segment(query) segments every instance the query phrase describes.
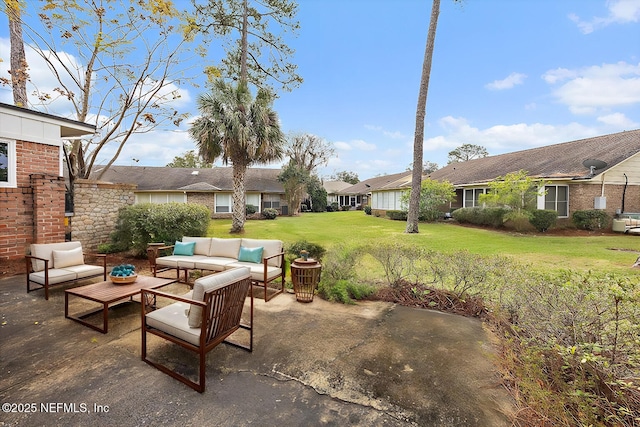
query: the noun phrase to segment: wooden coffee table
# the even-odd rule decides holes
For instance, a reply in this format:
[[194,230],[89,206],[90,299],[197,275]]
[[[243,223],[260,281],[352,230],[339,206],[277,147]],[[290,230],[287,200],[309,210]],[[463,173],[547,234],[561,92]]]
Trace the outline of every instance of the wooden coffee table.
[[[65,290],[65,318],[73,320],[104,334],[108,333],[108,311],[109,305],[123,300],[129,298],[131,301],[133,296],[140,293],[141,289],[156,289],[176,282],[176,279],[159,278],[147,276],[138,276],[137,280],[133,283],[124,285],[115,285],[110,281],[105,281]],[[103,304],[103,309],[94,310],[75,315],[69,315],[69,295]],[[102,311],[103,323],[102,329],[84,320],[88,316],[95,314]]]

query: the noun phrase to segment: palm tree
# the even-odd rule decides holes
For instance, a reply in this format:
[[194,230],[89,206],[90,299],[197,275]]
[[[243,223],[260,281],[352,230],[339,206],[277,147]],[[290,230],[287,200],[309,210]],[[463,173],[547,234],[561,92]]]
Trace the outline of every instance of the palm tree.
[[277,114],[272,108],[272,95],[267,91],[260,88],[254,100],[246,84],[241,81],[236,87],[219,79],[214,85],[212,92],[200,95],[196,101],[201,115],[193,124],[189,131],[190,136],[195,140],[201,157],[209,163],[221,158],[225,165],[231,162],[233,169],[233,192],[232,233],[243,233],[246,215],[245,210],[245,175],[247,167],[256,164],[273,162],[282,159],[285,139],[280,127]]

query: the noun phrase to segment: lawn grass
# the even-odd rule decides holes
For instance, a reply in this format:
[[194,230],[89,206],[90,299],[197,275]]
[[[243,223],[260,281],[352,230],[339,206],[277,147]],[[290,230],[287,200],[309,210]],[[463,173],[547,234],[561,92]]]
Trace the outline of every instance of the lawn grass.
[[[245,223],[245,238],[276,238],[284,241],[287,246],[301,239],[321,245],[328,249],[337,244],[368,244],[380,239],[391,239],[418,245],[438,251],[451,252],[462,250],[485,255],[507,255],[540,269],[568,269],[640,274],[639,270],[630,268],[640,253],[640,236],[616,235],[563,236],[534,233],[518,233],[460,226],[452,222],[421,223],[419,234],[404,234],[406,223],[368,215],[360,211],[308,213],[295,217],[282,216],[274,220],[250,220]],[[212,220],[207,236],[216,237],[230,237],[231,220]]]

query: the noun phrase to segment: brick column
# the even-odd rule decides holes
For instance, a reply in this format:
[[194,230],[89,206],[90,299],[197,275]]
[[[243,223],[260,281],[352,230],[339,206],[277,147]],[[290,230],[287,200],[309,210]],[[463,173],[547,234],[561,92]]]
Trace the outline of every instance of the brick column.
[[31,186],[33,190],[33,204],[34,232],[33,241],[37,243],[48,243],[63,242],[65,239],[65,229],[64,225],[65,211],[65,191],[64,178],[56,176],[43,174],[30,174]]

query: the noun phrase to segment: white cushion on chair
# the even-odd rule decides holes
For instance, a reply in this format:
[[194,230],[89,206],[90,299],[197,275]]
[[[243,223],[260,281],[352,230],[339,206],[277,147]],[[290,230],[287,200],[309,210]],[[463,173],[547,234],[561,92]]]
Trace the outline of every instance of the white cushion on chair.
[[[242,279],[250,277],[250,272],[248,268],[244,267],[230,269],[220,273],[210,275],[196,280],[194,284],[192,299],[198,301],[204,301],[205,292],[215,290]],[[188,322],[189,326],[193,328],[198,328],[201,326],[202,314],[202,308],[194,305],[192,305],[189,311]]]
[[146,324],[151,327],[161,330],[171,335],[198,346],[200,337],[200,328],[191,328],[188,323],[188,318],[185,312],[191,304],[180,302],[176,302],[170,305],[146,314]]
[[65,266],[64,270],[76,273],[78,279],[97,276],[104,273],[104,268],[101,266],[97,266],[85,264],[81,265],[78,265],[66,267]]
[[[42,244],[30,244],[30,254],[36,257],[49,260],[49,268],[54,268],[53,261],[53,250],[61,250],[59,251],[70,250],[82,247],[81,242],[77,241],[70,242]],[[44,270],[44,261],[32,260],[32,267],[35,272]]]
[[194,255],[208,255],[210,250],[211,242],[211,238],[203,237],[191,237],[185,236],[182,238],[182,242],[187,243],[191,242],[195,242]]
[[53,264],[53,268],[63,268],[71,266],[84,265],[84,258],[82,249],[83,248],[79,247],[74,249],[68,250],[52,250]]
[[209,253],[209,257],[220,257],[237,259],[242,239],[238,238],[211,238],[211,245]]
[[[249,269],[251,274],[252,281],[263,282],[264,280],[264,264],[259,264],[247,262],[242,262],[238,261],[227,265],[226,268],[230,269],[233,268],[245,267]],[[268,265],[267,268],[267,281],[270,281],[282,274],[282,269]]]
[[[49,285],[52,285],[64,282],[72,281],[78,279],[77,274],[69,269],[49,269],[48,274],[48,281]],[[29,280],[36,283],[43,285],[45,284],[45,273],[43,269],[42,271],[34,272],[29,274]]]

